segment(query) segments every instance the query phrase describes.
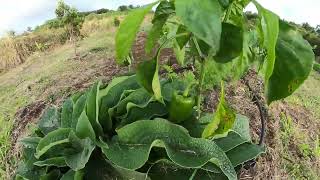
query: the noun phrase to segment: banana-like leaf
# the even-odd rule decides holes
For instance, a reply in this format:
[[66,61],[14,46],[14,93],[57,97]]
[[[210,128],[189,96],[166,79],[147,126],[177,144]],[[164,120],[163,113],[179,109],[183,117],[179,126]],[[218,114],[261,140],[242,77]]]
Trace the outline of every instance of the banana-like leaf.
[[221,149],[213,142],[209,140],[193,138],[188,134],[187,130],[180,126],[171,123],[163,119],[157,119],[153,120],[142,120],[128,125],[118,130],[118,136],[111,141],[108,149],[102,149],[102,150],[109,160],[121,167],[134,170],[140,168],[147,162],[151,150],[153,146],[165,148],[168,156],[175,163],[183,167],[192,168],[200,168],[204,165],[209,162],[216,164],[229,179],[236,179],[236,174],[230,161]]
[[53,170],[46,174],[40,177],[40,180],[58,180],[60,178],[61,174],[60,170],[56,169]]

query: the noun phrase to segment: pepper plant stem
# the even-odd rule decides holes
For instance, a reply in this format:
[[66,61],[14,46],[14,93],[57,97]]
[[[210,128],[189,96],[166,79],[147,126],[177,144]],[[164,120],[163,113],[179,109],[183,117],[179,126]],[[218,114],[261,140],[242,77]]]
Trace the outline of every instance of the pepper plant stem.
[[201,107],[202,93],[204,80],[205,74],[205,69],[206,61],[204,58],[201,62],[201,68],[200,72],[199,85],[198,94],[197,105],[198,115],[198,119],[200,119],[201,115]]

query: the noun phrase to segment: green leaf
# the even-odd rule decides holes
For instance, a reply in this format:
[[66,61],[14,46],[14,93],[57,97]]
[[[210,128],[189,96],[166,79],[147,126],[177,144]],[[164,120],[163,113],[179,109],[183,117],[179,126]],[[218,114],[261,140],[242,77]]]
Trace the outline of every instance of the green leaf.
[[191,37],[191,33],[187,31],[187,29],[184,25],[180,25],[177,30],[176,34],[178,35],[179,34],[187,34],[186,36],[182,36],[176,37],[176,40],[181,50],[186,44],[187,44]]
[[221,6],[225,8],[228,7],[230,3],[229,0],[219,0],[219,2],[221,5]]
[[149,53],[150,53],[159,39],[161,35],[163,27],[167,20],[170,15],[174,13],[174,6],[173,2],[163,1],[161,1],[156,10],[155,13],[152,23],[153,23],[153,25],[148,35],[147,41],[146,44],[146,52]]
[[68,165],[72,170],[77,171],[83,169],[88,161],[91,155],[91,154],[95,148],[95,146],[94,142],[89,139],[91,138],[79,139],[73,131],[71,131],[70,136],[69,134],[68,140],[73,148],[79,152],[75,153],[71,153],[65,156],[65,160]]
[[52,166],[59,167],[66,167],[67,165],[65,161],[65,158],[63,157],[53,157],[55,158],[50,158],[42,161],[38,161],[34,163],[35,166],[46,167]]
[[85,109],[87,97],[87,94],[83,94],[76,102],[74,106],[73,112],[72,115],[72,128],[76,129],[76,126],[78,122],[78,120],[80,116]]
[[60,180],[82,180],[84,175],[85,174],[81,171],[74,171],[70,169],[67,173],[62,176]]
[[25,147],[27,148],[36,149],[36,148],[38,145],[41,139],[42,138],[36,137],[26,137],[28,138],[24,138],[18,142],[20,143]]
[[156,57],[148,61],[145,61],[139,64],[137,70],[137,75],[138,83],[143,87],[149,92],[152,94],[154,94],[156,100],[161,101],[162,101],[161,88],[159,77],[159,73],[158,56],[161,50],[162,49],[159,49],[157,54]]
[[84,112],[80,115],[76,128],[76,133],[79,138],[83,139],[88,137],[92,140],[95,140],[96,138],[95,132],[87,116],[85,111],[82,111]]
[[167,108],[166,108],[164,104],[154,101],[150,101],[145,104],[141,105],[138,105],[130,103],[128,107],[129,110],[127,114],[123,117],[120,118],[122,119],[118,127],[119,128],[120,126],[120,128],[126,125],[134,122],[140,120],[147,119],[151,119],[157,117],[162,117],[168,114]]
[[84,170],[84,179],[103,180],[126,180],[130,179],[135,180],[150,180],[146,174],[135,171],[125,169],[118,167],[114,165],[109,161],[104,158],[101,154],[96,153],[91,157]]
[[258,2],[254,1],[253,2],[259,11],[261,31],[263,35],[263,42],[264,46],[267,50],[267,60],[265,63],[264,72],[266,88],[268,86],[269,80],[269,79],[273,73],[276,57],[276,46],[279,33],[279,18],[277,15],[270,11],[262,7]]
[[44,154],[51,148],[57,145],[66,143],[70,142],[68,138],[71,131],[71,129],[61,128],[59,129],[49,133],[43,138],[40,141],[36,149],[35,157],[38,159]]
[[221,86],[221,91],[219,104],[215,113],[214,117],[211,122],[207,125],[202,134],[203,139],[204,138],[217,138],[226,137],[228,133],[233,126],[236,118],[236,114],[234,112],[228,105],[225,101],[225,94],[223,84]]
[[173,49],[176,56],[176,58],[179,64],[183,66],[185,63],[185,57],[186,51],[185,47],[180,48],[180,47],[177,41],[175,40],[174,39],[173,45]]
[[242,29],[234,25],[226,23],[222,23],[222,32],[221,36],[220,49],[216,56],[215,55],[214,60],[220,63],[226,63],[234,59],[239,56],[243,49],[243,33]]
[[178,15],[182,21],[189,31],[212,47],[214,54],[220,49],[221,26],[222,8],[217,0],[176,0],[175,3],[177,17]]
[[227,152],[226,153],[228,157],[232,163],[234,167],[235,167],[253,159],[255,159],[260,155],[266,151],[265,148],[251,143],[245,143],[239,146],[238,146]]
[[274,68],[273,73],[269,80],[267,92],[267,101],[269,105],[272,102],[284,98],[291,95],[307,78],[311,72],[313,63],[315,59],[315,56],[309,43],[305,40],[303,38],[298,31],[286,23],[281,21],[280,26],[280,31],[278,40],[276,48],[276,62]]
[[132,104],[140,105],[145,104],[150,101],[150,100],[152,97],[144,88],[140,88],[131,93],[128,97],[124,98],[123,100],[119,102],[117,106],[114,107],[117,115],[122,115],[127,113],[130,109],[128,106],[129,103]]
[[116,40],[115,38],[116,46],[116,60],[118,64],[123,65],[125,61],[125,59],[129,54],[139,28],[141,23],[142,23],[144,18],[147,13],[151,11],[152,7],[157,3],[159,2],[157,2],[148,5],[142,8],[137,9],[132,11],[121,24],[116,35]]
[[228,178],[223,175],[224,174],[218,174],[207,171],[200,169],[196,169],[184,168],[173,163],[168,160],[161,160],[152,165],[152,166],[148,172],[148,174],[152,180],[164,180],[162,179],[169,180],[181,180],[185,179],[214,180],[224,180]]
[[249,121],[247,117],[241,115],[237,115],[237,116],[236,120],[232,129],[229,133],[227,137],[216,139],[214,140],[217,145],[226,152],[242,144],[251,142],[251,138],[249,125]]
[[67,99],[64,103],[62,107],[61,118],[61,127],[64,128],[72,128],[72,120],[73,106],[73,102],[71,98],[69,99]]
[[100,106],[99,115],[99,121],[101,125],[102,125],[105,132],[106,132],[112,129],[112,120],[108,113],[109,109],[117,105],[124,91],[129,90],[134,90],[140,88],[139,84],[137,83],[137,79],[135,75],[131,76],[126,76],[113,79],[111,83],[104,89],[99,90],[99,108]]
[[219,166],[219,167],[229,179],[236,179],[236,174],[230,161],[221,149],[213,142],[209,140],[190,137],[186,129],[180,126],[171,123],[163,119],[157,119],[153,120],[141,120],[128,125],[118,130],[118,136],[111,141],[108,149],[103,148],[102,150],[109,160],[121,167],[134,170],[140,168],[147,162],[151,150],[153,146],[165,148],[168,156],[174,163],[180,166],[188,168],[199,168],[209,162],[213,163]]
[[41,176],[39,180],[57,180],[59,179],[61,174],[60,170],[56,169],[52,170],[52,171],[45,175]]
[[59,128],[60,126],[59,118],[59,114],[56,108],[55,107],[51,107],[47,109],[42,116],[39,121],[38,126],[42,133],[46,135],[47,134]]
[[91,89],[88,94],[87,98],[86,107],[87,118],[88,118],[94,130],[97,135],[102,135],[103,133],[103,131],[101,125],[100,126],[98,115],[99,117],[99,91],[101,82],[97,82]]

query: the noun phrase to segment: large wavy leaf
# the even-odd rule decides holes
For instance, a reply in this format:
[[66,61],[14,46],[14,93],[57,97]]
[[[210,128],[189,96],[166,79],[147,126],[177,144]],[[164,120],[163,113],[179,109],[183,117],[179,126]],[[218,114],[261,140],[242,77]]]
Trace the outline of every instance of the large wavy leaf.
[[189,31],[190,31],[196,36],[211,46],[214,52],[212,53],[216,53],[220,48],[221,26],[222,8],[217,0],[200,0],[202,1],[196,0],[175,0],[176,13],[182,21]]
[[119,101],[124,91],[129,90],[134,90],[140,88],[140,87],[137,82],[135,74],[134,76],[126,76],[113,79],[111,83],[104,89],[99,90],[99,103],[100,107],[99,114],[99,121],[102,126],[103,126],[104,132],[109,131],[112,127],[112,120],[108,114],[108,110],[118,104]]
[[91,154],[95,148],[95,145],[93,141],[88,138],[83,139],[79,139],[73,131],[71,131],[69,136],[68,139],[73,149],[77,151],[76,152],[72,152],[65,155],[65,160],[67,164],[72,170],[77,171],[78,171],[84,168],[87,162],[88,162],[91,155]]
[[122,65],[125,63],[125,59],[129,54],[139,28],[141,23],[142,23],[144,18],[147,13],[151,11],[152,7],[157,3],[153,3],[141,8],[132,11],[121,24],[116,35],[116,40],[115,38],[116,46],[116,59],[118,64]]
[[250,143],[245,143],[238,146],[227,152],[226,153],[228,157],[232,163],[234,167],[235,167],[244,163],[248,161],[256,158],[260,155],[266,151],[265,147],[264,147]]
[[44,138],[41,139],[36,149],[35,157],[38,159],[44,154],[51,148],[58,145],[62,144],[69,143],[69,139],[68,138],[71,131],[71,129],[67,128],[63,128],[56,130],[47,134]]
[[152,97],[144,88],[140,88],[133,92],[128,96],[119,102],[117,106],[114,107],[116,112],[116,115],[122,115],[129,111],[130,109],[130,107],[128,107],[128,103],[133,104],[141,105],[146,103],[149,102]]
[[66,167],[67,165],[65,161],[65,158],[63,157],[53,157],[55,158],[50,158],[42,161],[38,161],[34,163],[35,166],[46,167],[54,166],[57,167]]
[[60,122],[59,113],[55,107],[51,107],[47,109],[42,116],[39,121],[38,126],[42,133],[45,135],[59,128],[60,126]]
[[77,171],[69,170],[67,173],[62,176],[60,180],[83,180],[83,177],[84,175],[82,171]]
[[157,119],[153,120],[141,120],[126,126],[117,131],[118,136],[111,141],[109,145],[109,149],[103,148],[102,150],[109,160],[121,167],[134,170],[143,166],[148,159],[151,148],[155,146],[165,148],[168,156],[175,163],[183,167],[194,168],[199,168],[209,162],[213,163],[219,166],[219,167],[229,179],[236,179],[236,174],[230,161],[221,149],[213,142],[209,140],[193,138],[188,134],[187,130],[180,126],[171,123],[163,119]]
[[298,31],[285,22],[281,21],[280,26],[280,31],[278,41],[276,47],[276,60],[272,76],[270,78],[267,91],[267,100],[269,105],[272,102],[286,97],[292,94],[307,78],[311,72],[313,63],[315,59],[315,56],[309,43],[305,40],[303,38]]
[[195,170],[197,169],[184,168],[173,163],[168,160],[161,160],[152,165],[148,172],[148,176],[153,180],[164,180],[162,179],[169,180],[181,180],[185,179],[214,180],[224,180],[229,179],[222,173],[220,174],[207,171],[200,169]]
[[157,117],[162,117],[168,114],[168,112],[164,104],[154,101],[149,101],[144,104],[140,105],[132,104],[128,104],[128,107],[129,111],[128,112],[125,116],[121,117],[121,121],[118,127],[119,128],[120,128],[128,124],[135,122],[139,120],[150,119]]
[[126,180],[130,179],[135,180],[150,180],[146,174],[131,170],[124,169],[116,166],[114,165],[109,161],[105,160],[102,156],[102,154],[98,154],[96,153],[92,155],[92,156],[84,169],[85,176],[84,177],[85,179],[102,180]]
[[61,112],[61,127],[64,128],[72,128],[72,121],[73,105],[74,105],[72,99],[70,98],[66,100],[63,104]]

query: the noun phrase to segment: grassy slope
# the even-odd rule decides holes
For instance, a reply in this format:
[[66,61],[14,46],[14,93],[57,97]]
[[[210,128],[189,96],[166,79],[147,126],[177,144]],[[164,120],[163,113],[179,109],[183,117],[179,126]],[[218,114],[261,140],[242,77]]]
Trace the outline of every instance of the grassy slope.
[[107,33],[103,32],[95,34],[86,39],[79,42],[79,46],[78,50],[81,55],[88,55],[82,60],[72,60],[73,54],[73,48],[69,45],[65,45],[46,54],[38,54],[30,57],[26,63],[17,67],[4,74],[0,75],[0,133],[0,179],[5,176],[6,170],[5,156],[10,148],[10,134],[14,121],[14,116],[18,109],[37,101],[42,100],[46,102],[58,103],[58,101],[77,89],[77,84],[93,83],[97,78],[102,79],[102,75],[98,73],[108,62],[107,57],[112,57],[114,43],[113,45],[114,30]]

